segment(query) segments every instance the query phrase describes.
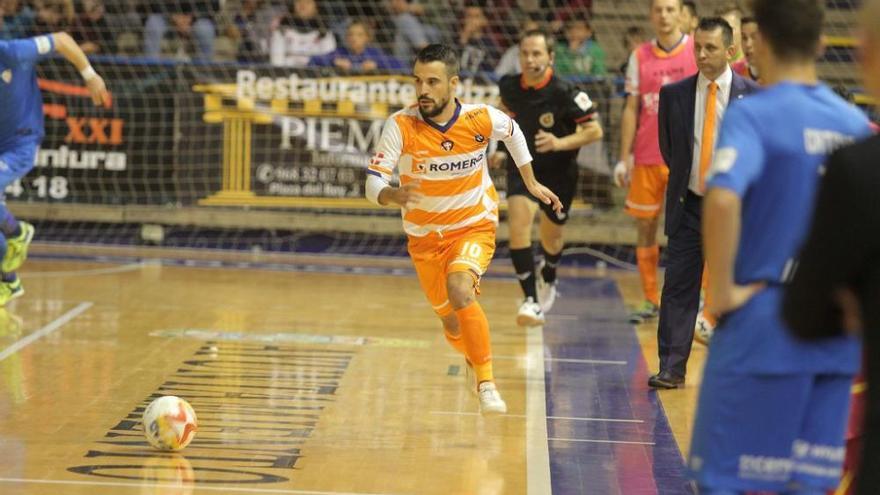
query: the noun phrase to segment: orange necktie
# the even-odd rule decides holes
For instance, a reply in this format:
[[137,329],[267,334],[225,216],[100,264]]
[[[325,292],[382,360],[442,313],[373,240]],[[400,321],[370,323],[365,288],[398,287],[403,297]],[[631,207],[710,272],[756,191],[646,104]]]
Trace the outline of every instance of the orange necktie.
[[705,192],[705,180],[706,174],[711,164],[711,160],[714,146],[714,136],[716,120],[716,105],[718,85],[714,81],[709,83],[704,116],[704,122],[702,131],[699,168],[700,176],[700,189]]

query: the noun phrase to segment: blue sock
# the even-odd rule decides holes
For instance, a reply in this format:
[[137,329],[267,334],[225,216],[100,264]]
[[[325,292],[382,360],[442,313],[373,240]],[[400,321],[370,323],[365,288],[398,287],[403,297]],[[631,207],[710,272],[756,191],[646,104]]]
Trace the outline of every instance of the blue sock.
[[[0,232],[0,261],[4,258],[7,251],[7,243],[5,235]],[[2,278],[2,282],[10,282],[14,281],[17,277],[15,273],[0,273],[0,278]]]
[[[0,204],[0,232],[8,238],[15,238],[21,235],[21,229],[18,221],[7,208],[5,204]],[[4,252],[5,250],[5,239],[4,241]]]

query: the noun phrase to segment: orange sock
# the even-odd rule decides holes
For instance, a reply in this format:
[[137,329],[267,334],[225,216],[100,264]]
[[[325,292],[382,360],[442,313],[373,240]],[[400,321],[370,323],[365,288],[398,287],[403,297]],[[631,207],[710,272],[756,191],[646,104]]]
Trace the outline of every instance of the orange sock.
[[657,272],[659,264],[659,246],[655,245],[650,247],[637,247],[637,262],[644,293],[646,299],[655,305],[659,305],[659,293],[657,276]]
[[456,336],[452,334],[449,330],[444,328],[445,337],[448,343],[457,351],[463,355],[467,356],[466,347],[461,334]]
[[478,382],[494,380],[492,367],[491,348],[488,321],[479,303],[475,301],[466,307],[455,311],[458,321],[468,360],[473,364]]
[[710,299],[708,290],[709,280],[708,266],[704,265],[703,275],[702,282],[702,289],[704,295],[702,317],[714,327],[717,323],[716,318],[711,314],[704,310],[709,306]]

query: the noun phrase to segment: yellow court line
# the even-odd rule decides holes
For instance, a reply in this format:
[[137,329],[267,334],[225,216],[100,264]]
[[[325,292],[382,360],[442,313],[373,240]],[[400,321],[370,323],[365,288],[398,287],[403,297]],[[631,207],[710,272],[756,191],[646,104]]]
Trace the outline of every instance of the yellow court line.
[[834,47],[853,48],[858,46],[858,42],[855,38],[843,36],[825,36],[824,41],[825,45],[830,47]]

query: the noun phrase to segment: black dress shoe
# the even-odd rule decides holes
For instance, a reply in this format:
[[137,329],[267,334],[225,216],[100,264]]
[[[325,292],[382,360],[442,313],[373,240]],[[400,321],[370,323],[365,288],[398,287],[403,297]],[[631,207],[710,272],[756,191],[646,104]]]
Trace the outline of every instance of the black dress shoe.
[[648,381],[649,387],[663,389],[676,389],[684,386],[685,381],[684,377],[679,377],[674,375],[668,371],[662,371],[657,374],[650,377]]

